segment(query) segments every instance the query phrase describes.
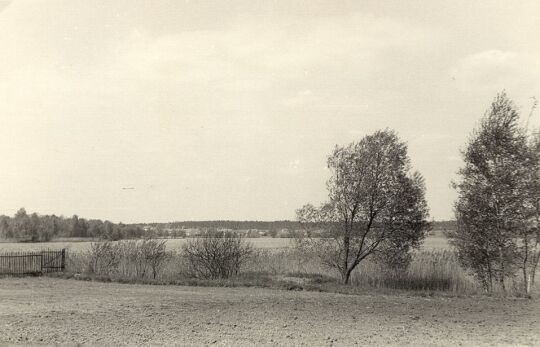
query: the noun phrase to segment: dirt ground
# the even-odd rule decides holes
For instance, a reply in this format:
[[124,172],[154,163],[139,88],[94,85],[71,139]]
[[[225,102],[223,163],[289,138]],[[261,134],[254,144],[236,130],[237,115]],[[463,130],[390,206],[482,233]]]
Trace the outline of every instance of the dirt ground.
[[297,292],[249,288],[215,288],[141,285],[89,282],[47,278],[2,278],[0,282],[0,345],[13,344],[34,344],[143,345],[327,345],[468,345],[472,346],[515,345],[539,346],[540,342],[540,306],[538,300],[514,299],[421,297],[417,296],[376,294],[352,296],[336,294],[308,292]]

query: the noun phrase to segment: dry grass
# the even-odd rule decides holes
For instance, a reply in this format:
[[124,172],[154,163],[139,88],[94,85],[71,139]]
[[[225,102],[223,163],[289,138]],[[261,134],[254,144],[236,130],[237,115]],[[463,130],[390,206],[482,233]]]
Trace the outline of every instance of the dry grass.
[[429,234],[424,241],[421,247],[422,250],[447,250],[452,249],[447,239],[442,230],[432,230]]
[[[188,264],[179,252],[173,251],[160,272],[155,282],[165,284],[213,285],[224,286],[253,286],[332,291],[342,292],[351,290],[339,284],[338,273],[321,265],[313,259],[305,258],[292,248],[281,248],[277,249],[258,249],[241,271],[240,275],[228,280],[220,281],[203,281],[191,279]],[[428,292],[438,291],[458,295],[474,294],[478,292],[478,287],[459,265],[452,252],[445,250],[417,251],[408,270],[391,270],[369,260],[363,261],[354,272],[351,279],[353,290],[406,290]],[[70,273],[87,274],[89,257],[87,253],[73,252],[69,254],[67,267]],[[141,282],[141,278],[122,275],[134,272],[124,268],[135,265],[123,264],[123,271],[109,273],[106,280],[129,282]],[[149,282],[153,280],[148,276],[142,280]]]
[[[92,242],[87,239],[70,240],[63,239],[49,242],[29,243],[5,242],[0,242],[0,252],[21,251],[30,251],[39,250],[44,248],[49,249],[60,249],[65,248],[70,251],[77,252],[85,251],[89,249]],[[291,239],[287,238],[250,238],[246,240],[252,243],[257,248],[266,249],[270,249],[291,247],[292,243]],[[183,244],[185,244],[190,238],[184,239],[167,239],[167,249],[171,251],[181,250]]]
[[[433,250],[429,251],[419,251],[414,254],[412,263],[407,270],[392,270],[367,259],[361,263],[353,273],[351,279],[351,285],[367,289],[395,289],[406,290],[439,291],[449,292],[455,294],[473,294],[478,292],[478,288],[471,277],[460,267],[453,253],[448,250]],[[249,266],[249,271],[266,273],[276,276],[303,277],[317,275],[334,280],[335,282],[339,281],[339,274],[334,270],[325,267],[311,259],[307,259],[290,249],[284,249],[275,251],[261,251],[258,256]]]
[[[122,272],[109,274],[105,280],[128,282],[149,282],[200,285],[274,287],[292,289],[306,289],[345,292],[360,290],[406,290],[420,292],[442,292],[454,295],[468,295],[480,293],[481,289],[458,263],[445,238],[441,233],[432,233],[426,240],[423,247],[415,253],[411,265],[407,270],[395,271],[386,268],[367,259],[361,263],[353,273],[351,279],[352,286],[345,287],[340,285],[338,273],[323,266],[313,259],[309,259],[300,255],[292,248],[290,239],[274,239],[270,238],[248,239],[257,248],[257,252],[241,270],[241,274],[233,279],[222,281],[200,281],[190,278],[187,264],[179,252],[185,239],[167,240],[167,249],[171,255],[166,262],[155,281],[151,278],[138,279],[123,275],[133,273],[128,267],[133,265],[124,263]],[[84,242],[66,244],[71,247],[68,253],[68,271],[72,274],[79,274],[84,277],[88,272],[88,255],[89,243]],[[42,244],[9,244],[11,250],[27,247],[36,247],[45,246],[50,247],[51,243]],[[512,293],[518,293],[520,289],[519,277],[509,283]],[[536,293],[540,292],[538,283],[534,289]],[[7,244],[0,244],[1,249]]]
[[[19,251],[32,251],[47,248],[59,249],[64,248],[76,252],[88,250],[92,241],[96,240],[80,238],[78,239],[58,239],[50,242],[30,243],[6,242],[0,242],[0,252]],[[292,239],[286,238],[273,238],[265,237],[263,238],[248,238],[246,240],[253,244],[255,248],[267,249],[288,248],[293,245]],[[434,231],[425,239],[422,248],[424,250],[439,250],[450,249],[447,238],[439,231]],[[189,238],[185,239],[167,239],[167,250],[180,250]]]
[[390,270],[383,267],[368,260],[359,266],[353,275],[352,282],[355,285],[376,288],[403,289],[407,290],[440,291],[449,292],[455,294],[473,294],[477,292],[478,288],[474,282],[459,265],[456,258],[452,252],[447,250],[434,250],[430,251],[419,251],[414,254],[412,264],[405,270]]
[[[466,271],[460,267],[452,251],[419,251],[415,253],[411,264],[407,270],[391,270],[369,260],[363,261],[353,273],[350,286],[340,284],[338,273],[321,265],[312,259],[306,259],[290,248],[270,250],[259,250],[242,269],[239,275],[228,279],[212,280],[203,280],[190,277],[189,266],[179,252],[173,252],[161,270],[158,277],[154,279],[149,275],[143,278],[123,275],[135,272],[129,269],[105,275],[96,275],[87,273],[88,257],[85,253],[70,253],[67,265],[68,273],[62,277],[75,278],[87,280],[113,281],[127,283],[171,284],[180,285],[231,287],[262,287],[293,290],[310,290],[351,294],[371,292],[388,292],[405,291],[410,294],[429,295],[436,293],[454,296],[468,296],[482,293],[482,289]],[[520,277],[509,281],[509,295],[514,296],[521,296]],[[533,289],[535,295],[540,293],[540,287],[537,283]],[[124,267],[135,266],[130,264],[123,264]]]

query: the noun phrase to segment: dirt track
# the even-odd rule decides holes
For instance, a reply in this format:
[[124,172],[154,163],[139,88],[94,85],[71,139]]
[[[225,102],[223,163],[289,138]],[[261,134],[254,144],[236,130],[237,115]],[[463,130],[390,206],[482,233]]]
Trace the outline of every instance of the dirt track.
[[44,278],[0,279],[0,343],[47,344],[60,343],[97,345],[140,344],[191,345],[355,345],[496,345],[538,345],[540,341],[540,306],[538,301],[522,300],[498,300],[487,298],[431,298],[376,295],[349,296],[336,294],[241,288],[215,288],[135,285],[89,282]]

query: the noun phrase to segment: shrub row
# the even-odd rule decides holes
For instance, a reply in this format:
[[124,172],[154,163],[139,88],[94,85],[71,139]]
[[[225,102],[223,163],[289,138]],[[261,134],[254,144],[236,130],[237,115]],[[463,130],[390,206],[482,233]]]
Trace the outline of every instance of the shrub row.
[[[68,270],[80,277],[109,279],[122,282],[203,284],[214,283],[225,286],[245,285],[251,286],[303,288],[320,287],[331,287],[339,283],[339,274],[293,248],[273,249],[257,249],[237,235],[225,233],[217,236],[197,238],[188,241],[179,252],[166,251],[166,240],[139,240],[93,243],[89,251],[82,253],[69,254]],[[456,294],[469,294],[478,292],[477,286],[459,265],[454,253],[449,251],[421,251],[413,253],[411,264],[407,269],[394,269],[373,259],[364,261],[353,273],[351,284],[359,290],[379,289],[429,291],[441,291]]]

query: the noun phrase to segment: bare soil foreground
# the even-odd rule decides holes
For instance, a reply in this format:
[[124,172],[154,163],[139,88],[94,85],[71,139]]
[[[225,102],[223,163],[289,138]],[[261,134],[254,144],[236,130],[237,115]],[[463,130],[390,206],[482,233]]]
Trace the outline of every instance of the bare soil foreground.
[[540,306],[538,300],[516,299],[426,297],[401,295],[346,295],[326,293],[285,291],[250,288],[219,288],[141,285],[89,282],[48,278],[2,278],[0,282],[0,345],[16,343],[33,344],[144,345],[321,345],[494,345],[540,345]]

